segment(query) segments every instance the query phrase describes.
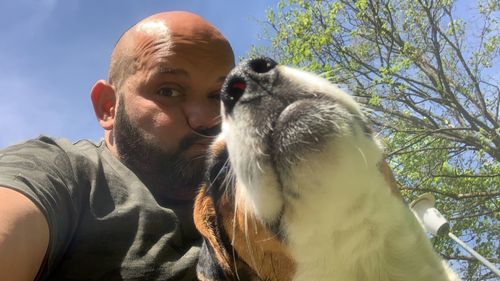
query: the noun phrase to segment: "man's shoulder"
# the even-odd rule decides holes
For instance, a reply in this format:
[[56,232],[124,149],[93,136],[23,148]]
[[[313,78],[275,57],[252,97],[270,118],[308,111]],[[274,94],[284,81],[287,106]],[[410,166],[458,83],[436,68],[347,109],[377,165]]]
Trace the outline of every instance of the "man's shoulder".
[[77,175],[83,176],[85,174],[95,174],[102,161],[103,150],[106,149],[103,141],[95,143],[88,140],[82,140],[74,142],[67,139],[44,136],[40,136],[5,148],[0,150],[0,173],[5,177],[17,179],[21,175],[25,176],[30,179],[44,179],[46,175],[54,175],[59,178],[76,179]]
[[83,139],[76,141],[71,141],[65,138],[57,138],[46,136],[40,136],[36,138],[26,141],[23,145],[31,145],[34,147],[38,147],[42,148],[48,146],[53,146],[59,149],[68,153],[75,153],[100,150],[105,149],[105,145],[103,140],[96,142],[87,139]]
[[69,140],[64,138],[58,138],[41,135],[41,136],[11,145],[7,147],[0,149],[0,153],[12,152],[22,150],[28,150],[32,149],[37,150],[45,150],[50,149],[59,150],[71,152],[102,149],[105,145],[103,140],[96,142],[91,141],[86,139],[79,140],[75,142]]
[[98,154],[106,147],[103,140],[96,142],[88,140],[81,140],[74,142],[64,138],[57,138],[46,136],[39,136],[39,137],[31,139],[0,149],[0,160],[6,161],[4,159],[12,155],[22,155],[40,158],[52,158],[62,154],[68,155],[69,157],[74,156],[86,156]]

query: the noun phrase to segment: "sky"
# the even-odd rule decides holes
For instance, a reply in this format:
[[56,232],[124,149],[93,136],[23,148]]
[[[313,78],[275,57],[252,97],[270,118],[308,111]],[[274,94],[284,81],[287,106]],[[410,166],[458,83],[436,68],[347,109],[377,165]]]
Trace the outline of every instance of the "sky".
[[99,140],[103,135],[103,131],[98,125],[90,100],[90,90],[96,80],[106,79],[110,54],[115,43],[123,32],[141,19],[158,12],[169,10],[183,10],[195,12],[214,24],[228,38],[234,49],[237,60],[245,56],[250,50],[252,45],[263,45],[268,44],[261,37],[264,26],[265,11],[270,8],[276,8],[277,0],[142,0],[3,0],[0,5],[0,148],[42,135],[66,138],[73,141],[84,139]]
[[[99,140],[104,133],[97,123],[91,104],[89,93],[95,81],[106,78],[110,54],[115,43],[123,32],[141,19],[158,12],[169,10],[185,10],[194,12],[202,16],[219,28],[232,44],[237,59],[245,56],[253,45],[259,46],[270,44],[260,38],[263,33],[266,9],[276,8],[278,0],[99,0],[0,0],[0,148],[41,135],[66,138],[75,141],[81,139]],[[463,0],[456,8],[459,15],[467,15],[476,1]]]

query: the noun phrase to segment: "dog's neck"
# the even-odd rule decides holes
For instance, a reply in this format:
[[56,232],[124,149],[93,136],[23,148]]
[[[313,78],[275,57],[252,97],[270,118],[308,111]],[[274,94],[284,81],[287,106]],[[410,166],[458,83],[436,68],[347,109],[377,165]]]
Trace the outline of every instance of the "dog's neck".
[[[418,281],[427,280],[440,281],[459,280],[448,268],[435,253],[429,240],[413,214],[396,193],[395,182],[383,161],[382,152],[377,143],[360,134],[354,137],[339,138],[320,153],[305,155],[280,178],[281,188],[270,189],[267,181],[265,186],[239,186],[243,190],[235,201],[242,205],[247,215],[260,214],[254,210],[272,209],[276,202],[283,202],[279,225],[279,234],[283,239],[277,239],[273,233],[268,231],[257,240],[248,240],[243,244],[258,248],[266,240],[280,240],[284,247],[278,251],[266,248],[257,256],[262,257],[277,252],[284,253],[294,264],[292,281],[316,280],[343,281],[347,280],[358,281]],[[280,190],[280,198],[259,191]],[[246,219],[240,221],[240,228],[250,229]],[[268,280],[291,280],[278,278]],[[280,274],[287,271],[282,268]],[[267,218],[263,217],[264,225]],[[232,231],[226,227],[226,232]],[[243,231],[247,236],[249,231]],[[241,246],[237,251],[241,253]]]
[[297,167],[292,181],[301,188],[300,198],[289,198],[283,219],[283,224],[287,237],[287,246],[297,266],[293,281],[312,280],[360,280],[385,281],[450,280],[445,266],[435,267],[442,262],[434,252],[430,243],[414,216],[400,198],[394,195],[391,178],[384,174],[384,166],[380,166],[381,156],[377,149],[361,143],[357,146],[345,146],[339,151],[337,142],[334,153],[325,153],[324,161],[305,161],[303,166]]

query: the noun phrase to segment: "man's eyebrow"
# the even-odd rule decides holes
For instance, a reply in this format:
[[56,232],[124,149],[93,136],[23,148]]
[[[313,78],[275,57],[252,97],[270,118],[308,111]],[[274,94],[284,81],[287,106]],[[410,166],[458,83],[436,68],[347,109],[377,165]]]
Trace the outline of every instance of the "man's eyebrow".
[[[153,73],[155,76],[158,75],[165,75],[165,74],[169,75],[184,76],[188,78],[190,77],[189,73],[186,70],[178,68],[173,68],[165,66],[157,66],[156,68],[155,66]],[[227,76],[221,76],[215,81],[219,83],[220,83],[224,82]]]
[[154,68],[154,75],[162,75],[166,74],[169,75],[184,76],[189,77],[189,73],[185,70],[184,69],[174,68],[163,66],[159,66]]

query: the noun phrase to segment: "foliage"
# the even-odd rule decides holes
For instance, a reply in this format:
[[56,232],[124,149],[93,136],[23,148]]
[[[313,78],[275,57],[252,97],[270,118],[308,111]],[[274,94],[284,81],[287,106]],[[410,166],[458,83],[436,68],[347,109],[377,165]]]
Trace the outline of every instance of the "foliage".
[[[500,98],[498,57],[500,38],[498,22],[500,2],[494,0],[478,1],[475,9],[463,9],[471,2],[447,0],[343,0],[331,1],[281,0],[276,9],[267,11],[267,22],[270,28],[265,31],[273,46],[266,51],[282,63],[297,66],[322,74],[335,83],[346,85],[371,112],[371,118],[385,140],[389,161],[396,174],[405,198],[410,201],[423,192],[433,192],[438,200],[438,207],[450,220],[454,232],[490,260],[498,264],[499,246],[500,127],[499,122]],[[435,247],[458,268],[465,280],[491,280],[495,276],[446,238],[434,238]],[[457,13],[457,7],[462,7],[462,12]]]

